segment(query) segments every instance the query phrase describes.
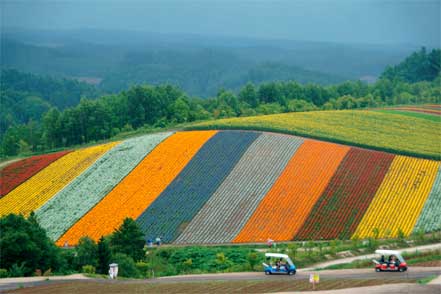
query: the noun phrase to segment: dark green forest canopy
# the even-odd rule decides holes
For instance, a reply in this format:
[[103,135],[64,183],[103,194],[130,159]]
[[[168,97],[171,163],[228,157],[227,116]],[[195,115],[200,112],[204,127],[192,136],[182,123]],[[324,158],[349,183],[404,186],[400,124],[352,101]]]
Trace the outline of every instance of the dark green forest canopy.
[[[325,86],[314,84],[302,84],[295,81],[277,82],[268,82],[257,85],[249,82],[236,92],[220,89],[215,97],[207,99],[191,97],[179,88],[171,85],[137,85],[117,94],[104,95],[96,99],[84,98],[76,105],[64,109],[53,105],[54,101],[45,98],[47,93],[35,86],[20,81],[21,77],[33,77],[26,74],[14,74],[18,81],[9,81],[10,88],[17,89],[23,88],[27,91],[36,91],[36,100],[42,103],[32,104],[33,108],[42,105],[36,112],[45,112],[42,118],[29,119],[24,124],[19,122],[11,123],[2,138],[1,153],[6,156],[65,147],[108,139],[120,133],[140,128],[157,128],[170,127],[177,124],[210,119],[299,111],[306,111],[322,109],[349,109],[403,104],[440,103],[441,92],[439,66],[436,75],[427,76],[427,81],[409,83],[393,75],[388,78],[384,77],[374,84],[369,85],[360,81],[349,81],[335,85]],[[96,92],[85,86],[84,92],[78,90],[74,100],[85,93],[93,96]],[[54,89],[69,82],[63,79],[63,82],[54,82]],[[398,68],[409,62],[409,58],[396,67]],[[81,88],[84,84],[73,82]],[[413,62],[417,68],[420,64]],[[43,87],[50,87],[50,83]],[[417,70],[412,71],[417,74]]]
[[396,79],[411,83],[423,81],[432,81],[439,76],[440,72],[441,54],[441,49],[434,49],[429,52],[424,47],[419,51],[413,53],[402,62],[395,66],[388,66],[384,72],[381,77],[392,80]]
[[395,64],[407,56],[415,48],[406,46],[390,46],[356,45],[284,40],[264,40],[225,38],[211,38],[192,36],[167,36],[151,34],[135,34],[127,32],[99,32],[79,30],[74,40],[68,33],[61,33],[58,37],[29,33],[5,33],[1,41],[2,54],[1,58],[2,66],[18,69],[23,71],[60,77],[90,78],[98,81],[97,87],[106,92],[116,93],[122,91],[135,84],[148,84],[152,85],[173,84],[184,90],[188,95],[206,98],[215,96],[220,88],[237,91],[248,82],[258,84],[263,82],[296,80],[301,83],[312,83],[327,85],[367,77],[377,77],[383,70],[386,65]]
[[0,87],[1,89],[0,98],[1,102],[0,117],[0,137],[11,126],[21,124],[26,124],[32,121],[38,123],[41,119],[42,115],[47,112],[50,108],[55,107],[61,110],[77,105],[82,97],[95,98],[100,95],[100,91],[88,84],[70,79],[58,79],[47,76],[43,76],[22,72],[12,69],[6,69],[1,71]]

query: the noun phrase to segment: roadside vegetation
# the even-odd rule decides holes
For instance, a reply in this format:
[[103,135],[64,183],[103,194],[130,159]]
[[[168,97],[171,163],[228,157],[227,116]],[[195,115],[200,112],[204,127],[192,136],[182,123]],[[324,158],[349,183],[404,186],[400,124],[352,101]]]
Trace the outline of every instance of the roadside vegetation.
[[[84,273],[92,277],[106,277],[108,273],[108,264],[115,262],[119,264],[119,276],[131,278],[149,278],[185,274],[194,274],[228,272],[261,271],[265,252],[276,252],[288,254],[299,269],[321,262],[341,258],[368,254],[381,247],[391,249],[441,242],[441,232],[426,234],[419,232],[408,238],[389,239],[385,240],[372,238],[365,240],[344,240],[293,242],[276,244],[269,248],[264,244],[253,244],[213,246],[176,246],[162,245],[146,246],[145,239],[136,222],[131,219],[126,219],[119,229],[112,234],[101,238],[97,243],[88,237],[83,237],[75,248],[59,248],[47,237],[45,232],[37,223],[33,213],[27,219],[20,215],[11,214],[0,219],[0,229],[2,233],[0,237],[0,277],[39,276],[61,275],[76,273]],[[440,260],[440,252],[408,255],[409,264]],[[364,267],[355,263],[353,267]]]
[[[441,267],[441,250],[436,250],[434,251],[422,252],[416,251],[403,253],[402,255],[406,262],[410,266],[436,266]],[[368,268],[373,268],[373,264],[372,259],[367,259],[363,260],[357,260],[350,263],[347,263],[332,265],[322,268],[318,268],[315,270],[330,270],[345,269]]]

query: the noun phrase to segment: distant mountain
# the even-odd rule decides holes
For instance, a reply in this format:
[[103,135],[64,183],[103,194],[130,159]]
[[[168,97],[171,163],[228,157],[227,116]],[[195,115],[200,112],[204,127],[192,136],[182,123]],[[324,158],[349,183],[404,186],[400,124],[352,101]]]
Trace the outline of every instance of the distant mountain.
[[26,124],[31,120],[35,122],[39,122],[42,115],[52,107],[56,107],[61,110],[78,104],[81,97],[94,98],[98,97],[100,93],[95,87],[75,80],[67,79],[59,79],[11,70],[1,70],[0,88],[1,87],[0,99],[1,101],[0,136],[4,133],[9,126],[17,124]]
[[72,77],[94,83],[106,92],[117,92],[125,89],[130,85],[141,83],[157,84],[166,83],[177,85],[190,94],[204,97],[213,96],[222,88],[235,89],[248,82],[260,83],[265,81],[288,80],[295,80],[302,83],[330,84],[350,79],[355,80],[368,76],[377,78],[386,66],[397,64],[416,48],[411,46],[383,46],[342,44],[280,40],[260,40],[248,38],[153,33],[137,31],[117,31],[103,30],[29,31],[6,29],[3,35],[1,48],[2,52],[1,62],[3,67],[15,68],[24,71],[61,77]]

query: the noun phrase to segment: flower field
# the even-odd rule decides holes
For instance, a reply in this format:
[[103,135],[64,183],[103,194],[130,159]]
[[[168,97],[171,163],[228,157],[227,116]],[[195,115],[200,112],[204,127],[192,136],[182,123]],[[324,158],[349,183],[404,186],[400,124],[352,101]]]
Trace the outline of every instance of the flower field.
[[44,204],[51,198],[61,189],[72,181],[84,171],[106,152],[119,142],[113,142],[107,144],[81,149],[70,153],[62,157],[51,164],[22,184],[0,199],[0,216],[11,213],[20,213],[27,215],[32,211],[37,209]]
[[182,170],[207,140],[208,140],[217,132],[213,131],[207,131],[203,132],[183,132],[174,134],[162,142],[149,154],[142,161],[127,177],[100,202],[63,235],[56,243],[61,246],[66,243],[75,245],[82,236],[87,235],[97,241],[100,237],[111,233],[122,224],[124,218],[129,217],[136,219],[163,191],[170,183]]
[[171,242],[182,232],[195,215],[207,201],[220,185],[231,171],[249,146],[259,137],[260,133],[250,132],[234,132],[226,131],[218,133],[209,140],[198,152],[178,176],[144,212],[137,220],[147,237],[151,239],[161,236],[164,242]]
[[[46,231],[49,237],[56,240],[68,229],[93,207],[115,187],[153,148],[163,140],[168,137],[172,133],[159,133],[127,140],[116,146],[110,150],[73,181],[58,193],[44,205],[36,211],[36,217],[40,224]],[[67,216],[65,211],[70,211]]]
[[432,159],[441,159],[440,136],[441,120],[434,121],[413,117],[407,117],[403,120],[403,115],[361,110],[343,110],[339,111],[322,111],[289,113],[261,116],[224,119],[199,123],[188,128],[191,129],[244,129],[270,131],[285,133],[356,146],[371,148],[383,151]]
[[436,180],[433,186],[428,199],[425,204],[414,230],[417,231],[421,230],[427,232],[437,231],[441,230],[441,171],[441,167],[439,167],[437,175]]
[[350,238],[368,207],[371,202],[389,167],[393,159],[393,155],[385,153],[376,152],[355,148],[351,148],[343,160],[332,178],[323,194],[315,205],[304,224],[295,237],[300,240],[311,239],[346,239]]
[[176,241],[176,243],[221,243],[230,242],[237,234],[284,169],[289,160],[303,141],[282,135],[262,134],[254,141],[228,176],[193,219]]
[[292,240],[295,235],[306,219],[312,208],[323,192],[334,173],[350,148],[330,143],[325,143],[309,140],[305,140],[296,153],[292,158],[283,172],[274,185],[262,201],[243,229],[235,238],[233,242],[264,242],[270,237],[275,240],[286,241]]
[[[208,130],[152,134],[72,151],[33,157],[6,165],[2,171],[2,187],[10,189],[0,200],[0,215],[19,213],[27,215],[34,210],[40,224],[59,246],[76,245],[81,237],[89,236],[95,240],[114,231],[127,216],[137,220],[147,240],[160,236],[165,243],[196,244],[264,242],[269,238],[278,241],[318,239],[340,239],[377,237],[396,237],[401,231],[405,236],[417,231],[432,232],[441,230],[441,167],[439,161],[417,158],[286,135],[255,131],[224,131]],[[395,128],[396,119],[414,121],[413,119],[396,113],[387,128],[378,122],[378,137],[393,138],[398,142],[402,134],[385,134]],[[365,123],[367,118],[356,118],[354,112],[340,111],[342,122],[330,124],[336,129],[333,135],[342,134],[344,122],[349,123],[348,115],[354,115],[355,125]],[[385,113],[364,111],[373,120]],[[360,141],[365,141],[360,130],[350,135]],[[300,122],[292,128],[307,130],[305,122]],[[324,132],[331,126],[324,126],[319,132]],[[423,130],[422,126],[415,126],[414,130]],[[423,144],[438,144],[428,140]],[[407,142],[402,145],[410,148],[411,144]],[[405,121],[401,126],[411,127]],[[437,149],[431,145],[427,150]],[[353,131],[349,125],[346,130]]]
[[59,158],[69,153],[71,151],[62,151],[60,152],[35,156],[20,160],[9,165],[0,171],[1,172],[0,183],[0,198],[7,194],[19,185]]
[[405,235],[409,235],[412,231],[433,185],[439,166],[439,162],[400,156],[396,156],[393,161],[383,181],[369,207],[356,230],[354,236],[361,238],[365,238],[370,236],[374,236],[374,229],[378,229],[379,237],[396,237],[400,229]]

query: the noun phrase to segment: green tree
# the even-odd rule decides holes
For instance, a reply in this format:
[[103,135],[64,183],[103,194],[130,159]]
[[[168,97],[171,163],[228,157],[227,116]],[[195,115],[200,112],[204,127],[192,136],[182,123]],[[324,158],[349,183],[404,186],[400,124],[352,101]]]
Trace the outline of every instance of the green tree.
[[115,253],[123,253],[129,256],[136,261],[141,260],[144,256],[144,250],[143,250],[145,243],[144,235],[140,229],[138,225],[133,219],[129,218],[125,218],[122,225],[111,235],[110,240],[110,244],[111,250]]
[[175,121],[179,123],[187,122],[189,120],[190,116],[190,107],[187,100],[183,97],[180,97],[170,105],[169,110],[170,114],[169,115],[170,120]]
[[60,132],[61,131],[60,112],[55,108],[51,108],[43,117],[43,132],[46,145],[49,148],[53,148],[61,145],[61,141]]
[[110,262],[111,262],[111,252],[109,244],[107,239],[106,239],[102,236],[99,240],[97,246],[97,261],[98,263],[97,268],[97,272],[101,274],[107,274]]
[[32,212],[28,220],[21,215],[10,214],[0,218],[0,267],[9,270],[14,266],[14,268],[22,268],[23,275],[31,275],[37,268],[43,272],[50,269],[54,270],[58,270],[61,264],[60,257],[60,251],[47,236],[45,232],[39,225]]
[[12,127],[10,127],[6,132],[3,137],[1,148],[2,154],[9,156],[17,155],[20,149],[20,148],[19,142],[20,138],[16,128]]
[[241,88],[240,92],[239,93],[239,98],[240,100],[245,102],[254,108],[257,107],[257,106],[259,102],[256,91],[255,87],[252,83],[248,83],[245,87]]
[[84,237],[80,238],[79,242],[75,249],[76,253],[76,256],[74,261],[76,266],[77,270],[81,270],[83,266],[88,265],[94,266],[96,268],[98,264],[98,249],[97,245],[94,240],[86,236],[87,237]]

